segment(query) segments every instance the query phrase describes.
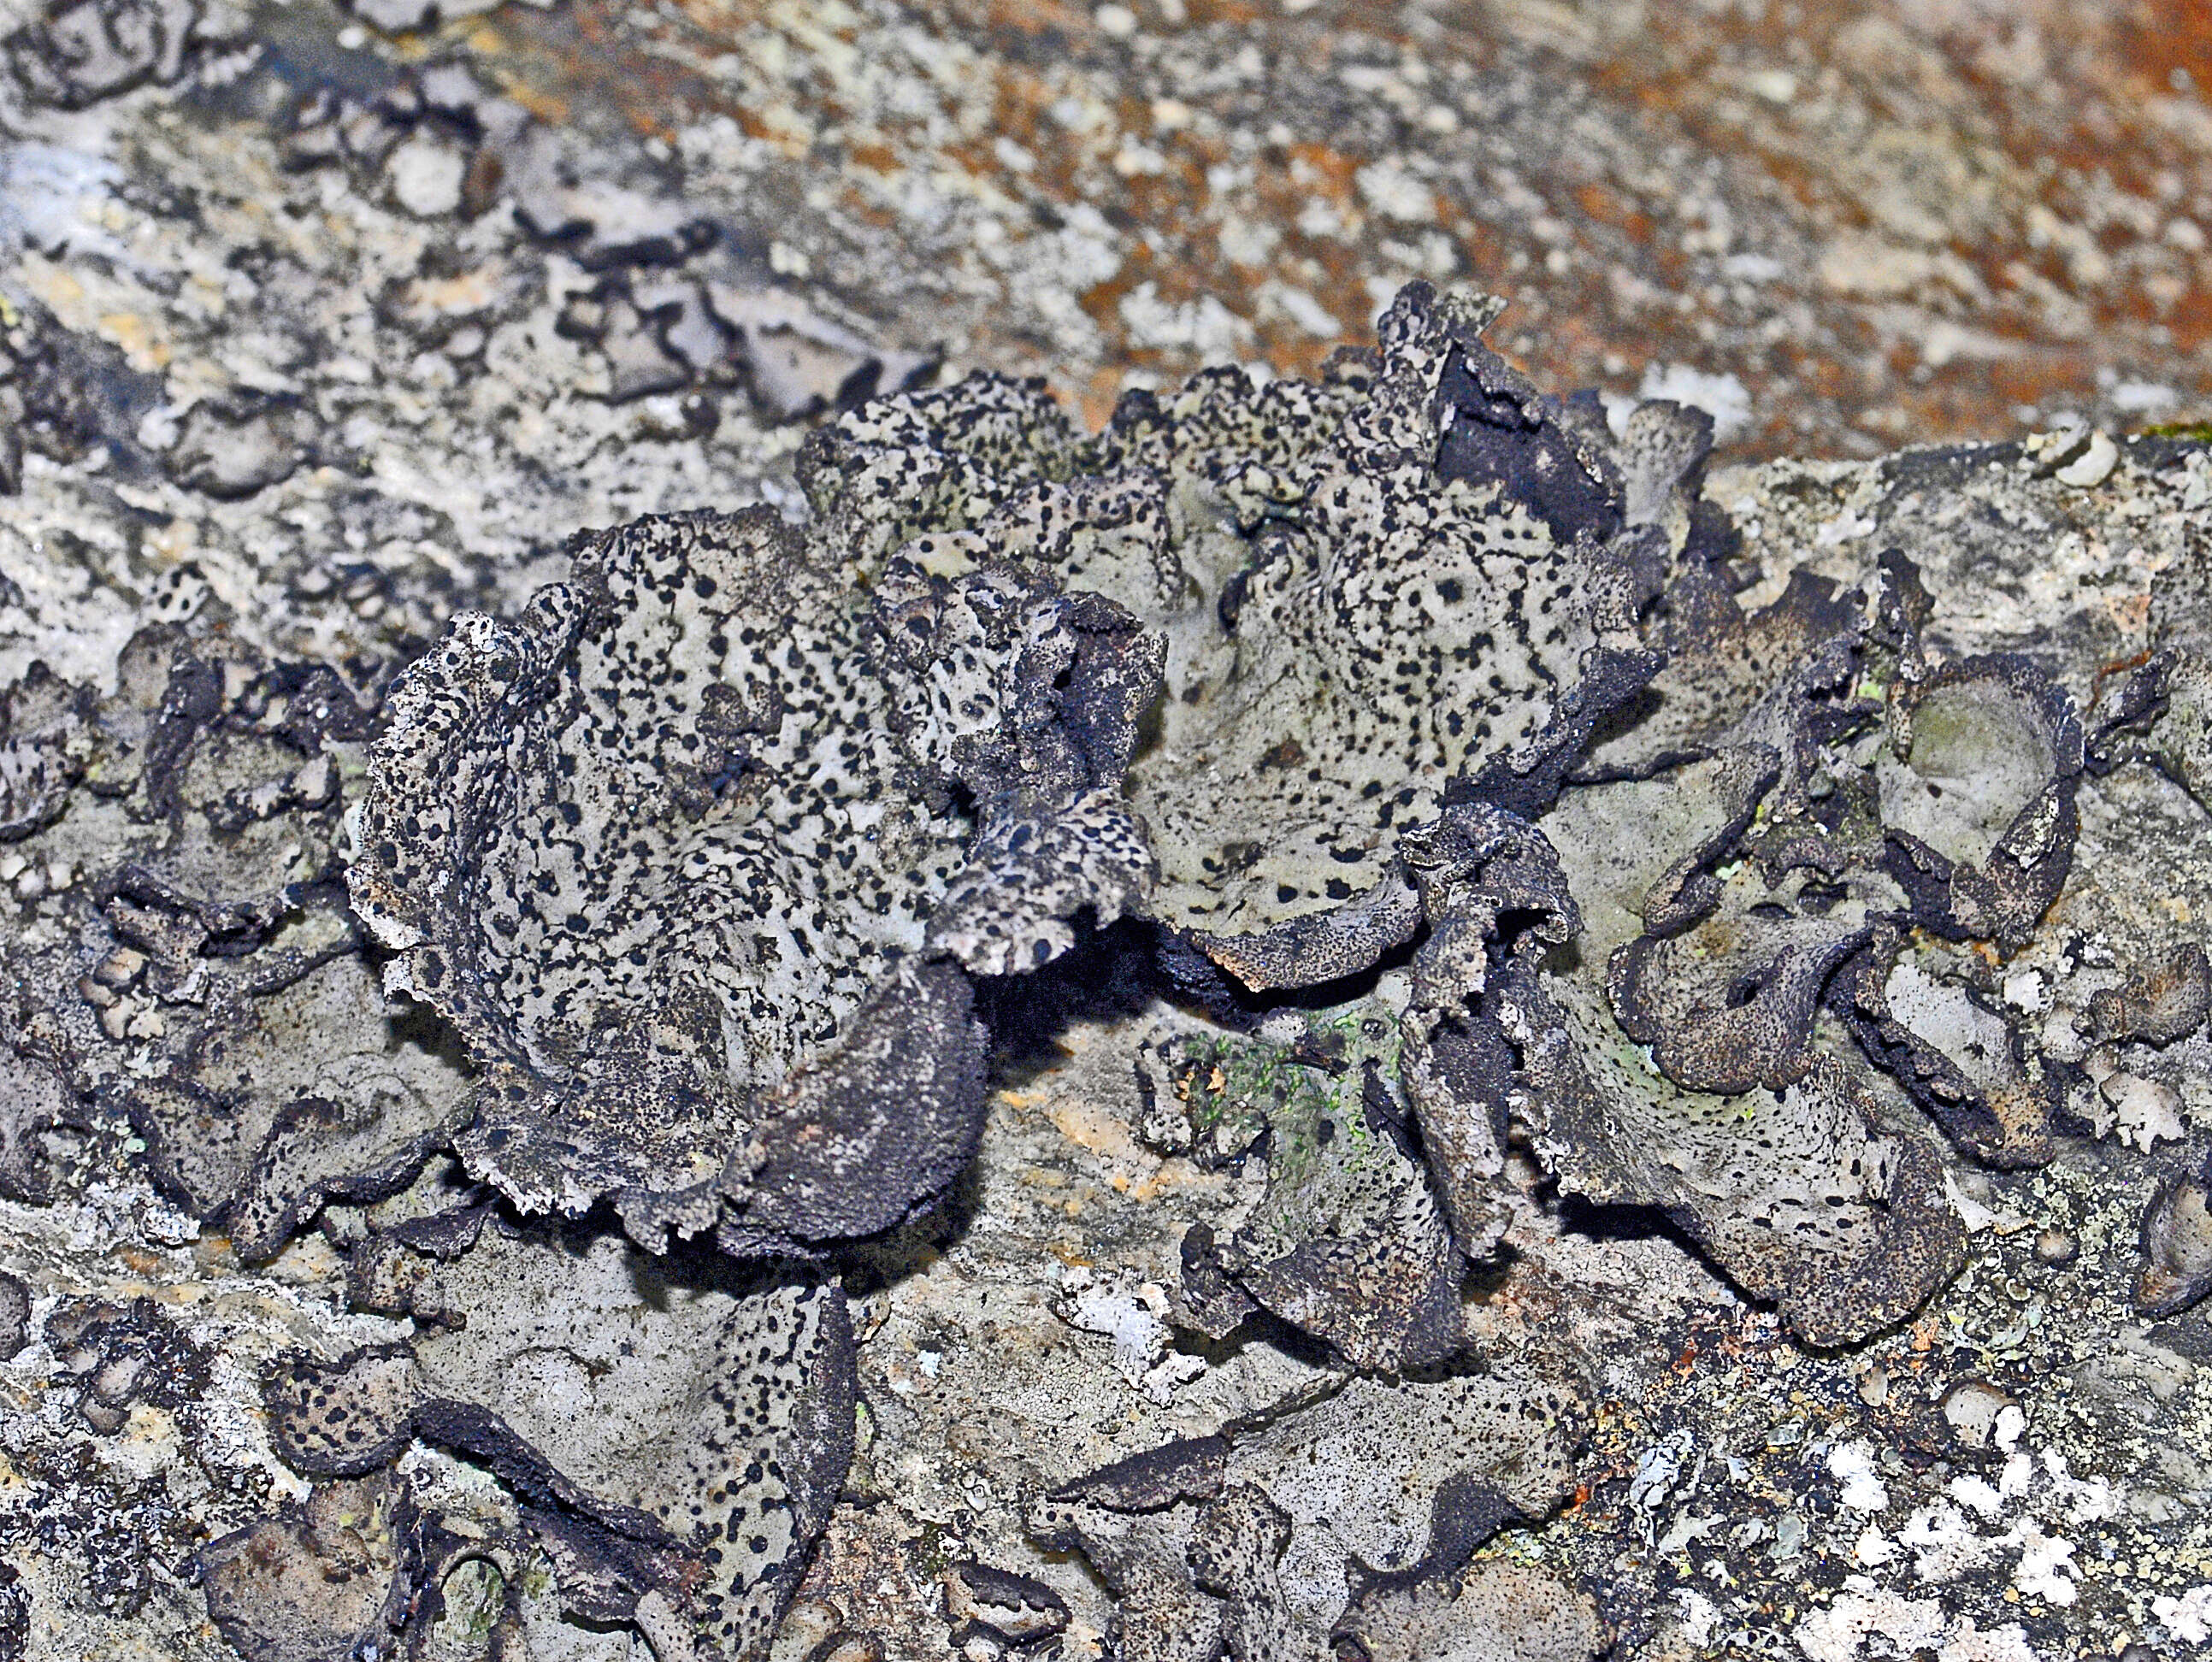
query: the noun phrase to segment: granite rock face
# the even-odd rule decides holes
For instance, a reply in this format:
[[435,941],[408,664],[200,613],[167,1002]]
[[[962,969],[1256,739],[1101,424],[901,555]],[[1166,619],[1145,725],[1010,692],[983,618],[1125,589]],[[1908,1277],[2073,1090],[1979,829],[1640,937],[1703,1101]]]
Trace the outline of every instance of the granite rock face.
[[230,9],[80,0],[6,33],[0,573],[0,1656],[821,1659],[1869,1656],[1882,1644],[2045,1662],[2212,1635],[2207,915],[2212,460],[2193,442],[2063,428],[2021,443],[1717,468],[1711,415],[1678,399],[1554,395],[1499,354],[1500,300],[1414,282],[1310,379],[1219,366],[1076,422],[1041,381],[947,372],[890,345],[654,152],[560,122],[447,8]]

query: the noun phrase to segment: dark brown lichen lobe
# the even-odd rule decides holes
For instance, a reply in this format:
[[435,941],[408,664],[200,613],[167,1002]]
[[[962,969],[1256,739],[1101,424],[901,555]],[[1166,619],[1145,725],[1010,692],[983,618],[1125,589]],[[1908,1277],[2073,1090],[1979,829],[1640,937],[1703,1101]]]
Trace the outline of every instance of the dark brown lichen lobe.
[[2208,1158],[2201,1170],[2172,1174],[2159,1186],[2142,1218],[2139,1237],[2140,1266],[2133,1294],[2136,1310],[2147,1316],[2168,1319],[2191,1308],[2212,1292],[2212,1156]]

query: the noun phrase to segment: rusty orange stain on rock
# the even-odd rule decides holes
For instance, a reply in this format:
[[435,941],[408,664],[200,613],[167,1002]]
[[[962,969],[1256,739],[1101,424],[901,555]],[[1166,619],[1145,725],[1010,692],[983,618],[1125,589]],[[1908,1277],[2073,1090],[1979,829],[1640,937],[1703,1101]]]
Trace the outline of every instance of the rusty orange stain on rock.
[[[1142,282],[1170,306],[1210,295],[1237,316],[1250,355],[1310,373],[1328,349],[1260,295],[1270,282],[1305,291],[1356,331],[1374,291],[1405,279],[1402,227],[1369,223],[1359,169],[1407,154],[1434,157],[1437,226],[1451,244],[1444,276],[1522,295],[1500,344],[1540,379],[1573,387],[1671,362],[1738,376],[1753,405],[1744,451],[1775,454],[2013,432],[2021,406],[2089,408],[2116,379],[2172,380],[2185,402],[2212,386],[2212,267],[2190,241],[2212,231],[2211,14],[2191,0],[2143,0],[2095,9],[2033,0],[1985,15],[1881,0],[1811,0],[1789,15],[1648,9],[1632,29],[1595,3],[1529,9],[1469,0],[1431,13],[1425,36],[1395,11],[1329,0],[1295,15],[1237,0],[1190,0],[1173,21],[1140,3],[1133,39],[1117,39],[1074,0],[946,0],[916,15],[946,65],[913,76],[929,113],[861,107],[854,79],[817,57],[833,39],[860,56],[894,45],[866,15],[835,18],[811,40],[784,31],[770,6],[690,0],[671,13],[579,0],[573,15],[502,14],[501,43],[544,113],[585,93],[663,137],[711,111],[782,151],[786,172],[763,199],[799,198],[838,169],[861,187],[836,210],[888,259],[836,274],[840,291],[910,319],[909,333],[959,340],[959,356],[1050,370],[1092,418],[1111,405],[1101,385],[1139,368],[1177,379],[1206,355],[1194,345],[1143,343],[1121,303]],[[1001,195],[1009,249],[1078,208],[1104,216],[1124,269],[1078,296],[1092,327],[1063,343],[1021,308],[1024,261],[965,258],[907,223],[880,182],[955,167]],[[1811,279],[1824,246],[1842,234],[1902,235],[1923,177],[1952,179],[1933,198],[1956,221],[1923,246],[1965,283],[1932,276],[1887,298],[1830,294]],[[1638,155],[1546,153],[1522,131],[1556,106],[1561,119],[1634,131]],[[1469,65],[1522,76],[1540,94],[1531,114],[1492,114],[1452,77]],[[723,56],[775,68],[765,101],[684,66]],[[1419,124],[1423,102],[1457,99],[1458,149]],[[1232,217],[1262,227],[1230,258],[1221,233]],[[1217,78],[1176,82],[1162,42]],[[1739,251],[1771,263],[1756,276],[1716,270]],[[1563,229],[1534,237],[1518,189]],[[1340,231],[1297,222],[1314,202],[1335,211]],[[1927,350],[1930,331],[1956,325],[1970,343]],[[1493,153],[1517,171],[1516,190],[1496,185]],[[1697,220],[1708,197],[1726,209],[1721,229]],[[1328,90],[1312,110],[1283,101],[1316,86]],[[1225,68],[1248,52],[1259,69],[1242,81]],[[1104,122],[1054,115],[1063,97]],[[1371,79],[1355,87],[1335,74],[1351,61]]]
[[1135,1142],[1125,1121],[1092,1105],[1055,1098],[1047,1111],[1054,1125],[1071,1143],[1102,1157],[1139,1165],[1155,1162]]
[[106,313],[97,319],[100,332],[121,349],[134,368],[144,373],[157,373],[167,367],[172,355],[169,343],[155,335],[149,320],[135,313]]

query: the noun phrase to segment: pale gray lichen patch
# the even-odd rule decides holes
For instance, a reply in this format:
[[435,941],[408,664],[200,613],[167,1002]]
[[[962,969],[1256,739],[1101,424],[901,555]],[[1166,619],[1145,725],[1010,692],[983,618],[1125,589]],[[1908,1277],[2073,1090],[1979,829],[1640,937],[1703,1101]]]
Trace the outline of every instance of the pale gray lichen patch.
[[459,1028],[487,1071],[465,1156],[530,1210],[580,1212],[609,1194],[646,1240],[714,1225],[726,1176],[744,1182],[761,1091],[821,1051],[922,939],[927,916],[959,861],[961,825],[892,784],[902,760],[868,676],[865,606],[807,561],[772,514],[648,522],[585,549],[571,581],[543,591],[516,626],[469,616],[395,689],[349,877],[357,911],[396,958],[386,983],[431,1004]]
[[356,909],[395,958],[386,984],[429,1003],[459,1029],[485,1073],[459,1146],[469,1164],[527,1210],[580,1213],[605,1198],[646,1244],[714,1228],[730,1205],[732,1246],[872,1232],[943,1189],[969,1155],[980,1104],[980,1040],[963,974],[1030,971],[1071,944],[1076,913],[1108,919],[1144,890],[1150,867],[1115,791],[1153,664],[1133,624],[1105,602],[1062,597],[1047,583],[980,574],[951,587],[914,571],[890,573],[878,604],[766,511],[639,522],[580,548],[569,580],[542,591],[516,624],[466,616],[394,690],[349,875]]
[[375,671],[353,680],[325,664],[275,662],[235,639],[224,609],[202,605],[183,622],[151,624],[125,645],[111,696],[62,682],[36,664],[7,695],[6,729],[18,804],[9,856],[14,902],[0,934],[16,1021],[15,1184],[26,1195],[40,1190],[35,1150],[60,1126],[89,1127],[98,1105],[127,1113],[159,1182],[196,1216],[222,1223],[248,1259],[270,1257],[328,1197],[365,1198],[400,1187],[439,1142],[460,1090],[459,1073],[435,1036],[392,1022],[337,886],[346,777],[358,763],[377,690]]
[[1025,1524],[1034,1538],[1052,1550],[1082,1553],[1114,1597],[1116,1635],[1122,1654],[1135,1662],[1210,1662],[1223,1651],[1224,1619],[1221,1602],[1200,1588],[1189,1557],[1202,1508],[1220,1491],[1224,1443],[1209,1437],[1117,1464],[1060,1494],[1037,1500],[1025,1512]]
[[76,1095],[67,1088],[56,1069],[40,1057],[23,1054],[12,1046],[0,1052],[0,1196],[37,1204],[53,1196],[55,1143],[70,1131],[88,1132],[93,1125]]
[[2065,1090],[2061,1074],[2017,1019],[2009,1017],[1968,969],[1973,959],[1929,950],[1912,954],[1893,931],[1886,931],[1837,976],[1834,1002],[1866,1053],[1885,1067],[1959,1145],[1990,1166],[2014,1167],[2045,1164],[2053,1156],[2053,1131],[2063,1118]]
[[1456,1662],[1585,1662],[1605,1653],[1609,1638],[1589,1597],[1543,1570],[1504,1559],[1480,1559],[1456,1575],[1429,1578],[1407,1583],[1379,1582],[1357,1600],[1331,1635],[1364,1662],[1426,1662],[1427,1658],[1450,1657]]
[[1120,1462],[1032,1503],[1030,1530],[1048,1545],[1082,1550],[1118,1592],[1124,1653],[1159,1658],[1211,1656],[1223,1639],[1253,1658],[1327,1656],[1330,1636],[1372,1587],[1455,1579],[1474,1550],[1506,1523],[1542,1516],[1559,1502],[1589,1411],[1581,1387],[1570,1378],[1525,1357],[1502,1356],[1487,1373],[1420,1379],[1350,1378],[1331,1396],[1239,1433],[1173,1443]]
[[1917,682],[1900,681],[1891,688],[1890,746],[1874,761],[1881,816],[1895,855],[1889,868],[1913,896],[1917,920],[1946,936],[2023,945],[2064,883],[2080,823],[2074,798],[2084,763],[2084,735],[2070,698],[2039,665],[2022,655],[1998,654],[1947,663]]
[[2102,1043],[2135,1041],[2162,1046],[2187,1037],[2203,1026],[2212,1006],[2212,967],[2203,947],[2191,943],[2165,951],[2118,986],[2099,989],[2090,998],[2087,1010],[2077,1024],[2085,1035]]
[[1321,1637],[1297,1620],[1284,1592],[1279,1562],[1292,1536],[1291,1519],[1261,1489],[1248,1483],[1231,1483],[1197,1519],[1187,1556],[1200,1588],[1223,1599],[1224,1644],[1232,1658],[1267,1659],[1267,1662],[1327,1662],[1328,1651]]
[[2202,1170],[2170,1174],[2160,1186],[2144,1212],[2140,1232],[2141,1269],[2134,1293],[2135,1307],[2145,1315],[2163,1318],[2180,1314],[2212,1292],[2212,1156],[2209,1155]]
[[417,1544],[408,1538],[418,1520],[407,1485],[380,1473],[370,1477],[316,1485],[304,1503],[292,1503],[208,1544],[198,1556],[207,1590],[209,1616],[235,1652],[253,1662],[313,1662],[331,1654],[381,1646],[391,1629],[402,1623],[410,1587],[402,1562]]
[[1924,1138],[1885,1130],[1878,1088],[1856,1059],[1826,1053],[1797,1083],[1726,1096],[1688,1091],[1666,1077],[1619,1028],[1601,995],[1570,980],[1530,978],[1510,988],[1502,1008],[1506,1030],[1521,1052],[1519,1113],[1530,1125],[1540,1156],[1569,1188],[1601,1202],[1660,1205],[1736,1282],[1755,1297],[1778,1301],[1794,1330],[1815,1344],[1848,1344],[1911,1313],[1959,1267],[1966,1233],[1943,1191],[1942,1160]]
[[1863,900],[1822,895],[1818,907],[1804,904],[1813,879],[1801,870],[1772,884],[1746,865],[1717,885],[1717,901],[1704,917],[1674,934],[1646,933],[1617,949],[1607,972],[1610,1002],[1623,1031],[1632,1041],[1650,1046],[1660,1071],[1686,1088],[1723,1094],[1784,1089],[1806,1075],[1816,1063],[1812,1027],[1823,991],[1838,966],[1872,938],[1875,930]]
[[1312,1018],[1285,1017],[1255,1037],[1174,1044],[1160,1078],[1146,1076],[1159,1135],[1209,1161],[1238,1157],[1264,1137],[1267,1185],[1244,1223],[1219,1240],[1202,1225],[1182,1245],[1185,1313],[1218,1338],[1262,1308],[1333,1346],[1357,1368],[1396,1370],[1439,1362],[1463,1344],[1460,1302],[1466,1264],[1415,1143],[1410,1107],[1396,1083],[1399,1019],[1407,992],[1402,980],[1375,999]]
[[[1697,760],[1642,778],[1571,787],[1543,822],[1583,926],[1568,945],[1510,973],[1495,999],[1497,1027],[1512,1048],[1510,1109],[1545,1167],[1570,1191],[1603,1203],[1660,1206],[1746,1291],[1782,1302],[1793,1329],[1820,1344],[1848,1343],[1911,1312],[1958,1266],[1966,1237],[1943,1192],[1941,1157],[1897,1113],[1904,1104],[1823,1016],[1839,967],[1866,949],[1901,898],[1873,864],[1881,844],[1849,817],[1857,800],[1848,789],[1811,788],[1836,761],[1802,743],[1802,695],[1784,685],[1784,710],[1763,717],[1755,703]],[[1745,725],[1778,743],[1745,743]]]
[[1041,382],[978,373],[947,388],[901,394],[871,402],[810,435],[799,459],[799,475],[815,516],[831,544],[845,549],[865,568],[878,567],[912,538],[928,533],[957,532],[979,523],[1036,480],[1065,477],[1072,464],[1073,431]]
[[206,1392],[210,1358],[151,1299],[141,1296],[126,1307],[81,1297],[61,1300],[45,1319],[42,1337],[61,1373],[76,1387],[75,1408],[84,1423],[103,1435],[119,1432],[136,1405],[143,1403],[173,1410],[185,1409]]
[[1603,725],[1583,770],[1590,778],[1638,777],[1708,755],[1730,741],[1773,743],[1808,695],[1836,688],[1867,626],[1863,598],[1806,571],[1794,573],[1783,592],[1765,606],[1747,612],[1731,591],[1725,567],[1716,559],[1685,558],[1668,586],[1656,631],[1668,655],[1644,692]]
[[982,1562],[969,1562],[953,1565],[945,1573],[945,1610],[951,1643],[963,1647],[977,1640],[1006,1647],[1039,1647],[1066,1631],[1071,1616],[1066,1602],[1051,1587],[1033,1578],[1001,1570]]
[[[1639,586],[1649,579],[1645,524],[1625,535],[1620,478],[1589,428],[1520,382],[1479,341],[1496,304],[1436,296],[1415,284],[1384,317],[1379,354],[1341,354],[1322,381],[1252,385],[1237,372],[1207,372],[1173,395],[1127,397],[1103,433],[1084,440],[1035,392],[987,377],[845,417],[811,452],[810,490],[817,509],[863,552],[896,548],[929,570],[1018,556],[1110,597],[1166,634],[1166,695],[1131,770],[1130,804],[1149,828],[1162,876],[1150,909],[1254,987],[1310,983],[1362,970],[1418,927],[1419,910],[1399,858],[1400,834],[1432,817],[1455,782],[1518,811],[1541,806],[1569,753],[1656,664],[1633,632]],[[1676,470],[1662,484],[1638,473],[1638,512],[1652,517],[1704,458],[1701,446],[1656,446]],[[1470,365],[1521,399],[1502,417]],[[1480,427],[1489,441],[1450,439]]]
[[[1500,484],[1440,474],[1436,449],[1455,408],[1440,385],[1480,348],[1472,314],[1409,294],[1384,320],[1379,369],[1358,403],[1304,414],[1311,435],[1278,458],[1258,436],[1208,456],[1200,425],[1188,473],[1221,475],[1212,504],[1193,486],[1194,544],[1240,533],[1250,552],[1200,591],[1209,604],[1183,627],[1191,646],[1172,670],[1159,747],[1135,768],[1135,799],[1155,828],[1163,855],[1162,919],[1194,931],[1211,955],[1255,986],[1349,972],[1412,931],[1415,914],[1401,907],[1386,931],[1376,930],[1372,891],[1409,887],[1399,863],[1400,834],[1431,818],[1451,787],[1503,766],[1500,781],[1539,773],[1565,733],[1649,672],[1631,634],[1634,606],[1624,562],[1589,539],[1572,543]],[[1248,422],[1268,434],[1282,398],[1255,395]]]
[[2073,858],[2085,743],[2069,698],[2040,667],[2016,654],[1934,662],[1923,642],[1934,608],[1911,564],[1891,550],[1854,590],[1796,573],[1776,602],[1753,613],[1692,570],[1670,589],[1667,610],[1676,664],[1601,748],[1605,769],[1540,822],[1563,853],[1588,929],[1502,1000],[1519,1056],[1517,1107],[1547,1168],[1592,1198],[1662,1205],[1747,1291],[1780,1300],[1794,1330],[1819,1344],[1848,1343],[1910,1313],[1959,1265],[1965,1241],[1934,1150],[1912,1131],[1885,1071],[1962,1147],[1997,1166],[2047,1162],[2064,1095],[2033,1037],[1982,990],[1901,958],[1910,930],[2018,951],[2064,886]]
[[1102,926],[1144,905],[1156,873],[1144,826],[1122,799],[1121,787],[1142,719],[1158,689],[1163,642],[1122,609],[1095,593],[1062,594],[1046,574],[1002,562],[949,581],[900,560],[875,585],[880,635],[902,677],[896,721],[907,751],[972,801],[978,832],[966,864],[951,880],[931,920],[928,943],[981,975],[1022,974],[1051,961],[1073,944],[1077,913]]
[[747,1279],[713,1259],[679,1269],[610,1234],[526,1234],[495,1225],[438,1270],[437,1313],[409,1343],[365,1349],[327,1364],[299,1358],[273,1373],[267,1387],[277,1448],[301,1471],[327,1478],[382,1471],[416,1437],[485,1464],[520,1503],[523,1526],[552,1556],[565,1608],[590,1620],[652,1623],[662,1610],[720,1657],[755,1657],[771,1638],[851,1459],[854,1418],[852,1332],[836,1284],[799,1275]]
[[2201,631],[2177,628],[2175,643],[2160,651],[2120,684],[2108,719],[2100,737],[2114,759],[2136,754],[2152,761],[2203,804],[2212,804],[2212,656],[2207,656]]
[[31,100],[67,109],[79,109],[149,82],[173,82],[182,74],[202,9],[192,0],[76,0],[45,9],[45,15],[16,29],[0,45],[14,74]]

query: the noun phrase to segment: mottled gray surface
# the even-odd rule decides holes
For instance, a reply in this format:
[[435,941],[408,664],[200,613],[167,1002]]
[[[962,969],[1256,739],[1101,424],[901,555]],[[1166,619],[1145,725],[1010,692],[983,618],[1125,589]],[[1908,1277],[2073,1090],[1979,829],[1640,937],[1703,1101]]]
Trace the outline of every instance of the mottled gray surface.
[[791,263],[752,257],[713,189],[676,190],[665,155],[533,113],[459,24],[425,54],[303,1],[261,12],[85,0],[10,38],[0,427],[0,1656],[336,1657],[356,1641],[434,1659],[1121,1657],[1879,1657],[1887,1647],[2017,1662],[2212,1643],[2212,1239],[2203,941],[2212,464],[2190,446],[2063,430],[2013,445],[1702,473],[1696,416],[1550,400],[1475,341],[1486,303],[1406,295],[1377,343],[1313,384],[1213,373],[1085,434],[1036,387],[987,377],[830,414],[929,369],[877,346]]

